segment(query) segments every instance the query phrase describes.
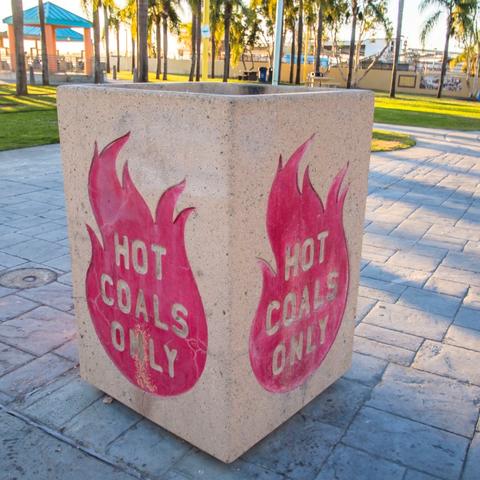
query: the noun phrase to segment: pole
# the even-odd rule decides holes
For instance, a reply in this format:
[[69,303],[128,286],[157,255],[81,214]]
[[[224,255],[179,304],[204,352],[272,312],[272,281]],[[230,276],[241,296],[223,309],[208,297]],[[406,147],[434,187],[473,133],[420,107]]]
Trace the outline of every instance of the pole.
[[394,57],[392,69],[391,83],[390,92],[390,98],[394,98],[396,93],[396,86],[397,68],[400,50],[401,39],[402,27],[402,20],[403,14],[404,0],[399,0],[398,9],[397,28],[394,51]]
[[281,60],[281,39],[282,35],[283,15],[283,0],[277,0],[276,10],[275,33],[275,37],[273,61],[273,68],[272,85],[278,86],[279,81],[280,64]]
[[[203,16],[202,21],[201,31],[202,37],[202,65],[201,69],[202,81],[208,81],[208,57],[210,41],[210,0],[204,0]],[[216,61],[212,57],[212,62]]]

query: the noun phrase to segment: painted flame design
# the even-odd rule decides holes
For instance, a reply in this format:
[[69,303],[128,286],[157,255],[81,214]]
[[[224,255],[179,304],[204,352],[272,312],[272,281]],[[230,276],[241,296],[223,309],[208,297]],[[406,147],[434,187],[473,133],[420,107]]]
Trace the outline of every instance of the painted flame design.
[[[86,278],[86,291],[89,310],[97,334],[105,350],[115,365],[133,384],[150,393],[165,396],[177,395],[191,389],[201,375],[206,362],[207,342],[207,325],[201,298],[187,258],[184,240],[185,224],[193,208],[184,209],[174,218],[175,205],[185,186],[184,181],[166,190],[159,199],[154,217],[130,176],[127,161],[123,166],[122,184],[116,174],[117,156],[129,138],[129,133],[108,144],[99,154],[96,142],[88,182],[88,192],[95,219],[101,234],[101,242],[91,227],[87,225],[92,247],[92,255]],[[178,315],[178,305],[184,306],[179,324],[172,316],[172,307]],[[115,249],[115,241],[128,249],[121,254]],[[159,256],[159,245],[166,250]],[[133,262],[136,251],[137,269]],[[170,351],[170,361],[165,355]],[[130,297],[128,301],[127,286]]]
[[[341,186],[347,171],[348,165],[339,172],[329,190],[325,207],[310,180],[308,166],[304,173],[302,191],[298,185],[298,173],[299,165],[307,149],[313,140],[313,136],[296,150],[284,167],[280,156],[278,169],[269,194],[267,213],[267,231],[277,268],[276,272],[265,260],[260,260],[263,277],[263,285],[260,302],[251,328],[249,345],[251,366],[257,379],[264,388],[272,392],[286,392],[300,386],[322,363],[335,340],[341,324],[346,304],[349,279],[348,254],[343,222],[343,207],[348,188],[341,191]],[[298,264],[291,260],[298,248]],[[311,255],[314,261],[310,267]]]

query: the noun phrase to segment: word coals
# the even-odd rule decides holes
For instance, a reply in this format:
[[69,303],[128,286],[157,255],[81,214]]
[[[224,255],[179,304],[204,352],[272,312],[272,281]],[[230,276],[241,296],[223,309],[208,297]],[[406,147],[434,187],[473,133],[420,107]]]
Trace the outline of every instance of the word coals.
[[185,209],[174,218],[175,205],[186,184],[182,183],[167,189],[160,198],[153,218],[149,208],[131,180],[127,164],[124,165],[122,183],[118,179],[115,168],[117,156],[128,139],[128,134],[114,141],[99,154],[95,151],[89,176],[89,195],[92,208],[101,235],[102,243],[92,228],[87,226],[92,245],[92,256],[86,279],[87,302],[94,327],[103,347],[120,372],[141,389],[159,395],[177,395],[193,387],[205,367],[207,344],[207,326],[202,302],[186,254],[184,240],[184,226],[192,209]]

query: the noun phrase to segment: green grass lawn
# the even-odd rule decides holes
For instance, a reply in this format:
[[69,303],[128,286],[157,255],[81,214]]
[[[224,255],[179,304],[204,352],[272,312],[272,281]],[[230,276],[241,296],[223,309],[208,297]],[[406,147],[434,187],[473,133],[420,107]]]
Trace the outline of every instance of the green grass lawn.
[[[16,97],[14,84],[0,84],[0,150],[5,150],[54,143],[58,142],[58,129],[56,121],[56,87],[29,86],[29,97]],[[379,92],[375,93],[375,122],[426,127],[462,130],[480,130],[480,103],[453,99],[440,99],[402,94],[398,95],[396,99],[390,99],[386,93]],[[374,131],[372,146],[372,151],[388,151],[412,146],[414,140],[409,136],[392,132]],[[182,75],[169,75],[169,81],[187,81],[189,77]],[[131,72],[120,72],[118,78],[127,81],[131,80]],[[150,80],[155,80],[155,75],[150,73]]]
[[461,100],[446,98],[439,99],[423,96],[402,94],[398,94],[395,99],[390,99],[387,93],[376,91],[375,96],[375,122],[403,125],[458,130],[480,130],[480,102]]

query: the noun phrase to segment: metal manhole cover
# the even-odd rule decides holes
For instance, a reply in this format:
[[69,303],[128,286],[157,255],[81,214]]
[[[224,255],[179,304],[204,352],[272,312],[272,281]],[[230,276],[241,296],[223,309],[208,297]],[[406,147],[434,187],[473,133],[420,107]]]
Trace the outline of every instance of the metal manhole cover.
[[56,280],[58,274],[51,270],[42,268],[21,268],[19,269],[12,270],[0,275],[0,286],[8,288],[18,288],[22,289],[38,287],[46,285]]

